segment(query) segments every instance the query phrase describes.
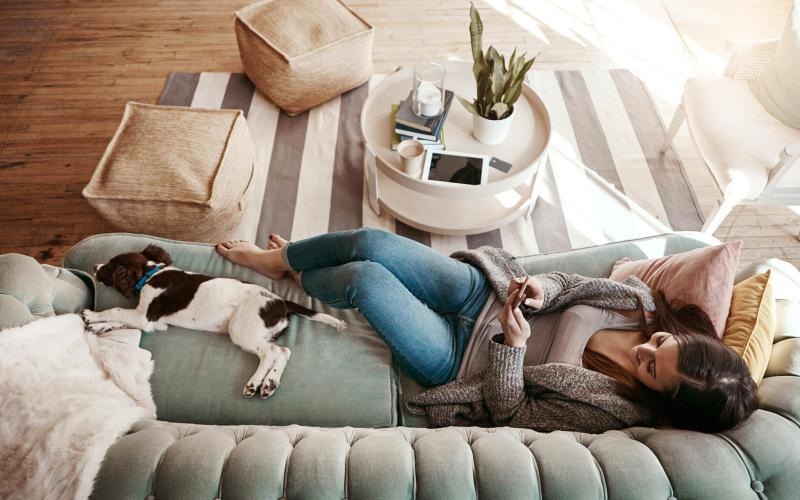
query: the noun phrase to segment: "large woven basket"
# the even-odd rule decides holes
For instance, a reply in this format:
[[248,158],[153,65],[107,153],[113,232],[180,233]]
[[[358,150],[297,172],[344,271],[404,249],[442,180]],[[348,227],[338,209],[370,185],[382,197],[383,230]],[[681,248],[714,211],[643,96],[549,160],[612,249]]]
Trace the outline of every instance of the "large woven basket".
[[82,194],[105,219],[121,230],[189,241],[214,242],[233,235],[243,217],[254,172],[254,152],[243,113],[239,110],[212,110],[127,103],[122,121]]
[[360,85],[368,80],[372,73],[372,46],[374,29],[339,0],[266,0],[246,7],[236,12],[235,28],[239,49],[245,72],[259,90],[289,115],[296,115]]

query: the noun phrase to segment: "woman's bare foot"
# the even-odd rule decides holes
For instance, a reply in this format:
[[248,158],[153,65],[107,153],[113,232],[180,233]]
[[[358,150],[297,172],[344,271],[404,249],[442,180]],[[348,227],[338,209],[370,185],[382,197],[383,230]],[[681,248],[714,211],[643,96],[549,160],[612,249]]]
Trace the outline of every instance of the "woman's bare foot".
[[[277,234],[271,233],[268,237],[268,248],[271,250],[278,250],[284,247],[288,242],[286,239]],[[300,280],[300,273],[296,271],[287,271],[287,274],[295,281],[297,285],[302,287]]]
[[268,249],[278,249],[283,247],[289,242],[278,234],[271,233],[268,238]]
[[[271,279],[276,280],[283,278],[288,270],[283,260],[280,247],[272,248],[272,238],[270,238],[270,249],[266,250],[262,249],[255,245],[246,241],[238,240],[234,240],[222,242],[216,245],[215,249],[220,255],[234,263],[248,267],[266,276]],[[285,245],[285,240],[281,239]]]

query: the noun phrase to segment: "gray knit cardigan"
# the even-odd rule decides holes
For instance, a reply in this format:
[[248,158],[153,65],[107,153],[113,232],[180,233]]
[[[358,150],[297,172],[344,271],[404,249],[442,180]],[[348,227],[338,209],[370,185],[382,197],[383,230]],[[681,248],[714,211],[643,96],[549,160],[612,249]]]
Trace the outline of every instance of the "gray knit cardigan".
[[[409,399],[406,403],[411,415],[427,415],[431,426],[469,425],[525,427],[540,431],[564,430],[597,433],[637,425],[652,425],[655,418],[654,411],[628,398],[629,392],[625,386],[606,375],[574,365],[555,363],[523,367],[525,347],[512,347],[503,344],[502,334],[489,341],[487,368],[483,371],[421,393]],[[602,308],[622,310],[638,310],[637,296],[647,311],[653,311],[655,307],[649,288],[636,277],[630,277],[623,282],[553,272],[536,275],[544,290],[544,304],[539,310],[523,307],[526,317],[535,319],[536,315],[556,311],[575,304],[586,304]],[[451,256],[476,266],[487,276],[498,298],[505,301],[510,280],[527,274],[515,258],[503,250],[490,247],[482,247],[476,250],[457,252]]]

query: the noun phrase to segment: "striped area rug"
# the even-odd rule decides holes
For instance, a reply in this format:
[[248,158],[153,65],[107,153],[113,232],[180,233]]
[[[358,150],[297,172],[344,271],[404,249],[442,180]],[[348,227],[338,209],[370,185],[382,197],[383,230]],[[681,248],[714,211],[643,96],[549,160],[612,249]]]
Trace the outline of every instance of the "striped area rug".
[[385,75],[375,75],[370,82],[298,116],[289,117],[264,97],[242,73],[171,73],[166,83],[158,103],[205,108],[243,109],[255,147],[257,168],[268,170],[256,244],[265,245],[268,232],[279,233],[294,240],[327,232],[367,226],[386,229],[416,240],[445,253],[486,244],[502,247],[517,255],[545,253],[658,234],[675,230],[698,230],[704,218],[678,157],[672,150],[661,156],[658,150],[664,136],[664,128],[651,97],[640,80],[627,70],[590,69],[578,71],[534,71],[529,81],[550,111],[553,129],[549,160],[536,175],[540,193],[530,219],[521,218],[497,230],[477,235],[447,236],[422,232],[384,214],[378,217],[368,206],[364,186],[364,149],[358,120],[366,96]]

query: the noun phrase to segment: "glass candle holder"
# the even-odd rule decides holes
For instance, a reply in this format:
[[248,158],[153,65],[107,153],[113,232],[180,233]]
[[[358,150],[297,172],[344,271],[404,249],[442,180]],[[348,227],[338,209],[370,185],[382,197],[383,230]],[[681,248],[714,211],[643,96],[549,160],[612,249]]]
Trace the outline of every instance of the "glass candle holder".
[[424,62],[414,67],[414,83],[412,95],[412,109],[416,115],[424,117],[433,117],[437,116],[442,112],[444,104],[444,81],[446,74],[446,68],[441,64],[434,62]]

